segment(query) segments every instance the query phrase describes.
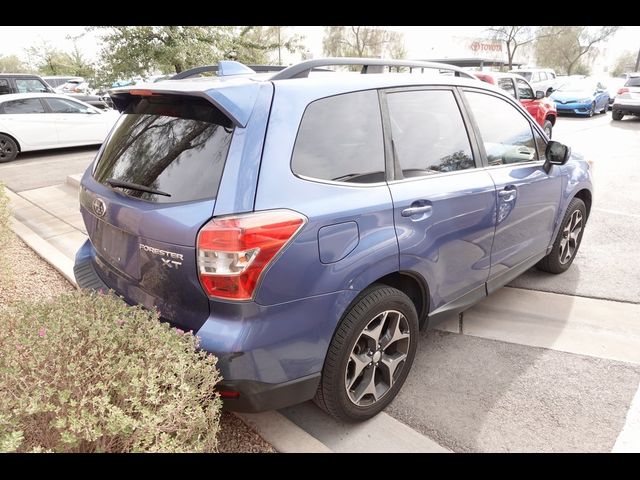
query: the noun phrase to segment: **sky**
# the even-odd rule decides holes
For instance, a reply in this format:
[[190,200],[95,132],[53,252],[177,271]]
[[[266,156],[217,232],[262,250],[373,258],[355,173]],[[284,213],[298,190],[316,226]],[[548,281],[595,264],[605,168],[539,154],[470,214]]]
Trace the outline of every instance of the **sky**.
[[[77,40],[77,45],[88,60],[95,60],[98,56],[101,48],[97,32],[85,32],[84,26],[0,26],[0,55],[17,55],[26,59],[25,49],[33,45],[46,41],[55,47],[70,51],[74,42],[67,37],[83,35]],[[448,37],[453,36],[482,37],[487,26],[388,26],[384,28],[404,33],[407,58],[429,58],[447,56],[442,51]],[[637,52],[640,47],[640,26],[623,26],[610,41],[607,48],[612,64],[619,54],[628,50]],[[323,26],[298,26],[293,28],[295,32],[305,35],[307,46],[315,58],[322,57],[322,48]]]

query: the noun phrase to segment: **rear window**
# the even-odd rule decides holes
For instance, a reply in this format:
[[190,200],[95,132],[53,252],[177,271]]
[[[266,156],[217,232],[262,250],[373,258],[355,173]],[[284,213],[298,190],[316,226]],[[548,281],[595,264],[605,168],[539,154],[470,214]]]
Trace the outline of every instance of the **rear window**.
[[166,193],[170,196],[119,187],[114,189],[132,197],[159,203],[170,203],[190,201],[216,197],[233,131],[231,121],[204,99],[163,96],[153,96],[143,98],[133,103],[124,111],[107,140],[94,172],[94,178],[99,182],[108,186],[107,180],[111,179],[135,184]]
[[627,81],[625,85],[625,86],[630,87],[640,87],[640,77],[630,77]]

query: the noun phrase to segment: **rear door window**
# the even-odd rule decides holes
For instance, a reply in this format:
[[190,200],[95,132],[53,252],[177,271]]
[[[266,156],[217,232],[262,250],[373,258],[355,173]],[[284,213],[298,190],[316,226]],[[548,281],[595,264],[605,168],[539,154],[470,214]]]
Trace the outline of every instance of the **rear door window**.
[[292,157],[292,169],[295,174],[315,179],[354,183],[373,183],[385,181],[384,154],[381,117],[377,91],[363,91],[320,99],[310,104],[306,109],[301,122]]
[[124,111],[106,142],[94,172],[94,179],[108,186],[107,180],[112,179],[135,184],[169,194],[167,195],[130,189],[115,188],[129,196],[152,202],[163,203],[184,202],[216,197],[233,132],[230,120],[204,99],[164,96],[141,97]]
[[40,99],[36,98],[30,98],[28,99],[22,99],[10,101],[3,104],[3,114],[24,114],[45,113],[44,107]]
[[396,161],[402,173],[402,178],[422,177],[439,173],[470,169],[475,167],[468,135],[458,105],[452,92],[448,90],[423,90],[391,93],[387,95],[387,101]]

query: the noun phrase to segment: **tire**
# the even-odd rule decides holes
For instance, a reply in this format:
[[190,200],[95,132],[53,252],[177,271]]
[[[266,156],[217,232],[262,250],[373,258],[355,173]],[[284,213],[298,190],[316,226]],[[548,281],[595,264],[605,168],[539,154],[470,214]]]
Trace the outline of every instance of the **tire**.
[[623,119],[624,115],[622,111],[618,110],[612,110],[612,119],[616,121],[619,121]]
[[588,115],[589,117],[593,117],[595,113],[595,111],[596,105],[594,101],[591,106],[591,108]]
[[[586,207],[583,201],[578,198],[573,198],[568,207],[550,253],[537,263],[537,268],[546,272],[557,274],[562,273],[569,269],[574,260],[579,248],[584,231],[586,219]],[[571,236],[578,225],[580,229],[571,243]],[[568,239],[566,243],[562,241]],[[573,243],[573,248],[570,246]]]
[[14,139],[9,136],[4,134],[0,134],[0,163],[7,162],[14,160],[18,154],[19,148],[17,144]]
[[[318,406],[337,419],[350,422],[363,421],[374,416],[385,408],[394,398],[404,383],[414,360],[418,338],[418,317],[414,304],[403,292],[385,285],[375,284],[361,292],[351,308],[346,312],[334,335],[327,353],[320,383],[314,401]],[[386,347],[379,348],[386,342]],[[371,391],[376,391],[377,397]]]
[[545,120],[544,124],[543,129],[549,139],[553,138],[552,137],[552,131],[553,125],[550,120]]

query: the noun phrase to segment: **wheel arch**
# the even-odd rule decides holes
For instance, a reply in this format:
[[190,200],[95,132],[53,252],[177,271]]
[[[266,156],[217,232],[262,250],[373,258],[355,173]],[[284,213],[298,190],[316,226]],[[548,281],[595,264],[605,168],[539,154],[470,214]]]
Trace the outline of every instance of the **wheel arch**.
[[588,189],[584,188],[575,193],[574,198],[578,198],[582,200],[585,204],[586,209],[586,213],[587,219],[586,217],[585,224],[588,219],[590,215],[590,212],[592,204],[592,193]]
[[10,137],[16,144],[18,148],[18,152],[22,152],[21,147],[19,140],[13,135],[4,131],[0,130],[0,135],[4,135]]

